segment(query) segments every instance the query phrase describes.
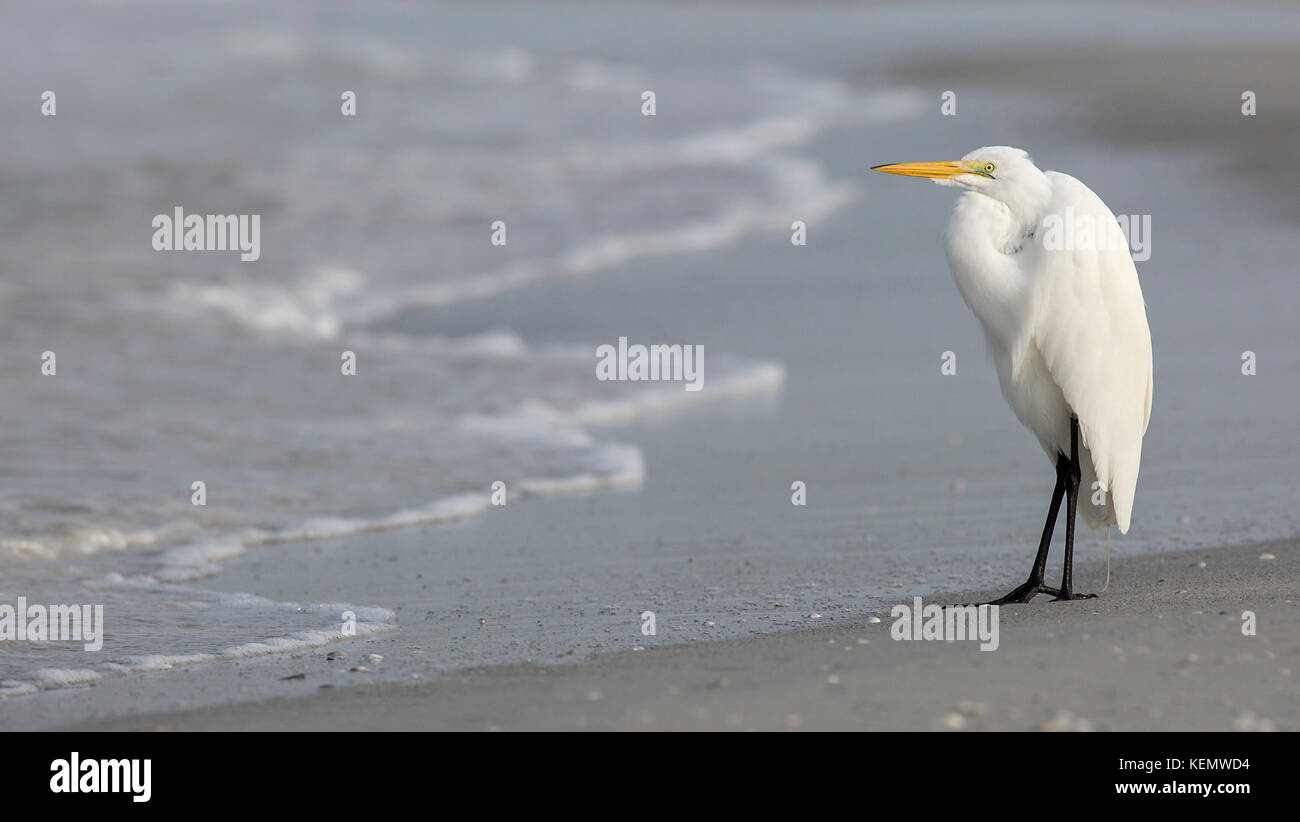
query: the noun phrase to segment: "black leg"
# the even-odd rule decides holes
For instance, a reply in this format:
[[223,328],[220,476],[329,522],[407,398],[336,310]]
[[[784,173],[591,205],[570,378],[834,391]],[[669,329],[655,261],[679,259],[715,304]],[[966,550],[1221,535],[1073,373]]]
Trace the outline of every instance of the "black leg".
[[1067,513],[1065,547],[1065,556],[1061,588],[1055,597],[1058,601],[1076,599],[1095,598],[1095,594],[1086,595],[1073,593],[1072,576],[1073,546],[1078,495],[1081,478],[1081,468],[1078,443],[1078,418],[1072,415],[1070,427],[1071,451],[1068,476],[1066,482]]
[[1069,469],[1069,459],[1063,454],[1058,454],[1057,467],[1057,478],[1049,510],[1042,534],[1036,557],[1028,581],[1006,595],[988,604],[1026,603],[1039,592],[1060,595],[1057,590],[1048,588],[1043,585],[1046,563],[1055,522],[1058,517],[1061,502],[1066,489],[1066,479]]

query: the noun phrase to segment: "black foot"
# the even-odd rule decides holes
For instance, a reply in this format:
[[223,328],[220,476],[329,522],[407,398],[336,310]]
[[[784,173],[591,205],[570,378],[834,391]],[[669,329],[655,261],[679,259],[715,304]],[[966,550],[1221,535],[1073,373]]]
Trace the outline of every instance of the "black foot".
[[1060,597],[1060,591],[1037,582],[1030,580],[1015,589],[1006,595],[987,604],[993,605],[1016,604],[1028,603],[1033,597],[1040,593],[1044,593]]
[[1053,601],[1065,601],[1098,598],[1098,595],[1094,593],[1089,594],[1065,592],[1061,592],[1057,591]]

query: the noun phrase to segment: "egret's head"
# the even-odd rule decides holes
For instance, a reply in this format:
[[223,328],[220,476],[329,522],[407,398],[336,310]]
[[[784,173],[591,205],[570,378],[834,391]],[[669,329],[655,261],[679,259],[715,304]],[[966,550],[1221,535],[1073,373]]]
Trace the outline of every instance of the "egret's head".
[[939,185],[958,186],[980,193],[1007,204],[1016,211],[1024,211],[1024,206],[1037,206],[1050,189],[1045,176],[1034,164],[1023,149],[1004,146],[990,146],[974,150],[958,161],[889,164],[873,167],[876,171],[907,176],[929,178]]

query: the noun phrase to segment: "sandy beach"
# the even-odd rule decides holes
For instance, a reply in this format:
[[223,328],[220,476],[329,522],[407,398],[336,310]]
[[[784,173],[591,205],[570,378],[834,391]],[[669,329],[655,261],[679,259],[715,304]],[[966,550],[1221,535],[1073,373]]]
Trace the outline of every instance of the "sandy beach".
[[[878,622],[809,629],[749,639],[681,645],[595,656],[580,665],[506,665],[459,672],[427,684],[330,689],[303,696],[75,726],[87,730],[640,730],[1145,731],[1168,729],[1219,731],[1293,731],[1300,728],[1300,543],[1293,541],[1131,558],[1113,564],[1110,591],[1094,600],[1055,604],[1047,597],[1001,610],[999,648],[985,653],[972,643],[891,640],[889,613]],[[1255,612],[1255,636],[1243,634],[1243,611]],[[1104,568],[1088,567],[1081,576],[1091,584],[1104,575]],[[983,590],[957,601],[978,601],[995,593]],[[311,662],[327,666],[324,652]],[[315,688],[310,674],[302,686]]]

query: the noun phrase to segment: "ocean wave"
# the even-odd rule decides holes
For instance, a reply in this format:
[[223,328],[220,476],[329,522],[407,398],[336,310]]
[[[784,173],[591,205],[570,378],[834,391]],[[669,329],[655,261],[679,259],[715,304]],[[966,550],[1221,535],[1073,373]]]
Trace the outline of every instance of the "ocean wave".
[[[26,696],[42,691],[90,685],[105,678],[169,670],[181,667],[274,654],[291,653],[327,645],[346,639],[362,638],[398,629],[397,614],[389,609],[373,606],[359,606],[346,603],[312,603],[278,602],[248,594],[210,592],[178,585],[161,584],[150,580],[125,580],[111,575],[96,586],[100,591],[113,587],[149,588],[156,602],[158,597],[196,596],[206,598],[228,608],[254,608],[327,618],[337,627],[304,629],[226,646],[211,652],[167,654],[129,654],[106,660],[93,668],[38,667],[25,676],[20,674],[0,680],[0,698]],[[340,621],[343,613],[349,613],[354,619],[345,633]]]
[[[827,79],[748,69],[730,77],[540,54],[513,47],[427,55],[405,44],[237,25],[195,45],[196,59],[162,80],[143,68],[118,82],[190,97],[182,117],[163,117],[148,141],[92,96],[97,152],[73,168],[46,153],[44,137],[27,135],[13,156],[46,156],[14,177],[13,201],[39,216],[0,250],[5,331],[24,349],[58,348],[59,375],[34,381],[27,365],[0,368],[0,391],[7,399],[6,447],[13,481],[0,490],[0,558],[6,595],[22,590],[70,601],[90,590],[112,602],[114,617],[152,628],[116,638],[117,648],[143,643],[90,670],[73,654],[7,654],[0,694],[81,685],[102,676],[310,647],[340,638],[311,611],[291,614],[267,599],[220,597],[193,586],[258,547],[462,520],[489,511],[492,482],[506,482],[511,499],[640,487],[647,471],[640,448],[596,429],[678,412],[700,403],[781,390],[783,367],[711,353],[707,389],[596,381],[593,346],[531,346],[509,327],[453,336],[401,332],[393,318],[406,309],[457,304],[552,279],[597,276],[639,260],[721,250],[757,234],[786,235],[793,220],[822,220],[858,196],[854,181],[833,179],[806,149],[825,130],[858,117],[896,116],[897,110]],[[179,206],[262,212],[268,242],[256,266],[222,254],[160,254],[149,248],[146,216]],[[338,88],[344,77],[401,83],[409,102],[370,119],[380,101],[362,88],[357,119],[337,121]],[[267,609],[293,626],[247,637],[247,624],[222,620],[237,608]],[[222,70],[266,87],[257,104],[201,81]],[[674,116],[641,120],[635,104],[650,75]],[[514,233],[508,251],[487,246],[487,220],[506,210]],[[162,621],[155,609],[204,617],[183,630]],[[83,202],[114,202],[102,220],[83,221]],[[56,241],[74,227],[93,256]],[[387,631],[395,623],[376,613],[363,624]],[[340,373],[340,356],[357,357],[356,375]],[[194,482],[203,481],[207,501],[192,500]]]

